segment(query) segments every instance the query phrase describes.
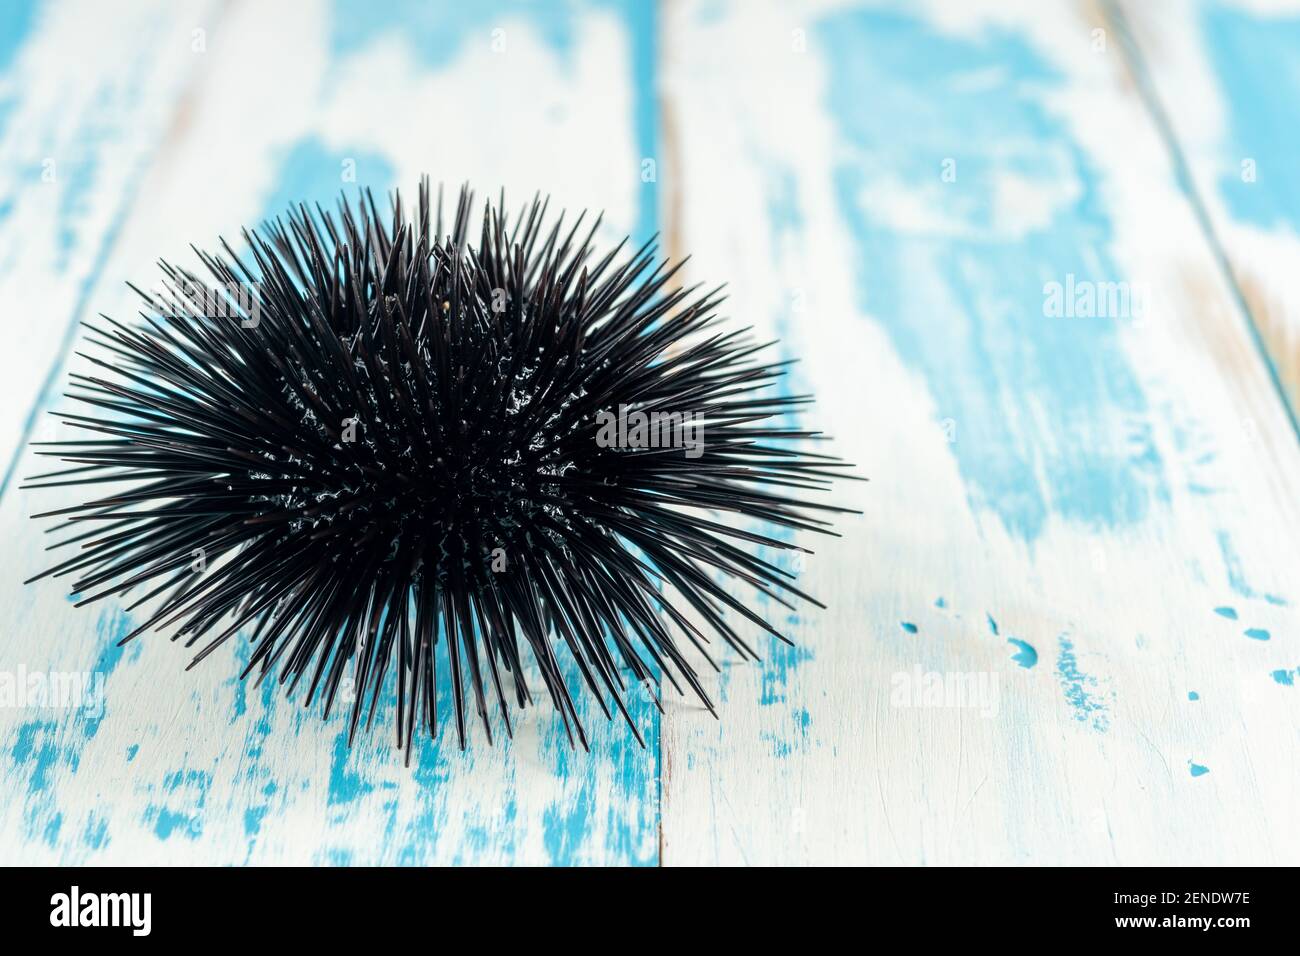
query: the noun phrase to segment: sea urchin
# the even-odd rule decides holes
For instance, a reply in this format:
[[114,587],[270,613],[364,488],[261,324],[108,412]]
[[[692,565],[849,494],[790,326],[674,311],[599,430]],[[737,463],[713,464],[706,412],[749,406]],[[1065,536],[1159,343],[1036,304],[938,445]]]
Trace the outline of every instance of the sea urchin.
[[54,546],[81,545],[73,556],[38,576],[80,574],[71,588],[83,603],[135,591],[147,617],[128,637],[173,626],[200,660],[242,630],[252,647],[242,676],[275,674],[290,690],[308,677],[307,704],[322,687],[327,715],[346,673],[354,685],[349,741],[364,713],[368,727],[391,669],[395,683],[397,744],[408,752],[417,723],[436,735],[438,658],[448,667],[458,741],[463,748],[468,694],[491,741],[490,700],[510,733],[509,697],[527,705],[525,643],[570,737],[588,745],[557,654],[561,641],[608,718],[611,701],[641,740],[624,700],[633,687],[682,680],[714,710],[674,634],[703,649],[713,631],[744,656],[757,656],[727,620],[732,614],[785,639],[725,586],[735,577],[787,607],[794,575],[741,546],[804,550],[753,530],[754,520],[814,532],[829,528],[808,512],[842,510],[790,497],[792,490],[824,491],[841,462],[781,444],[816,437],[776,421],[806,399],[771,393],[785,363],[755,360],[764,347],[741,331],[717,331],[719,292],[675,287],[676,266],[657,263],[653,241],[629,256],[621,245],[597,259],[591,244],[597,226],[547,224],[547,204],[536,199],[509,221],[502,203],[485,207],[477,247],[470,242],[472,194],[462,189],[448,235],[424,182],[413,222],[396,194],[386,224],[368,191],[334,215],[304,207],[245,235],[248,256],[199,254],[208,278],[162,262],[165,281],[146,301],[141,323],[85,323],[101,353],[81,356],[103,373],[73,375],[73,397],[91,412],[58,416],[94,437],[40,444],[72,467],[32,477],[32,486],[124,482],[123,490],[38,517],[66,516],[78,533]]

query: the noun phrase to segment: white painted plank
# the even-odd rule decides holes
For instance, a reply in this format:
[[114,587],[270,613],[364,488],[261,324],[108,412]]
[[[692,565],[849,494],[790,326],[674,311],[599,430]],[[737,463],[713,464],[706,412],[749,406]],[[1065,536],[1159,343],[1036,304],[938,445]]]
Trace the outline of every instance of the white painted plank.
[[0,460],[6,477],[21,435],[30,424],[46,376],[66,345],[77,314],[84,311],[91,286],[100,280],[106,257],[138,195],[143,167],[160,146],[178,116],[184,90],[202,64],[194,33],[212,20],[214,5],[206,2],[141,2],[122,6],[108,16],[103,4],[87,1],[46,4],[16,3],[7,8],[0,30],[0,166],[0,300],[7,347],[0,351]]
[[[663,863],[1071,863],[1104,864],[1299,863],[1300,697],[1273,674],[1300,666],[1295,592],[1300,454],[1286,415],[1122,58],[1095,7],[1034,3],[891,4],[678,2],[668,8],[665,78],[675,150],[664,163],[682,249],[692,252],[691,277],[731,282],[730,312],[784,338],[784,349],[803,358],[794,384],[818,391],[810,422],[834,435],[871,484],[841,488],[836,499],[866,511],[808,561],[801,580],[831,607],[791,621],[797,652],[774,648],[763,666],[731,664],[718,681],[721,724],[687,707],[673,707],[663,725]],[[1149,291],[1149,306],[1091,318],[1050,315],[1049,292],[1070,278]],[[971,706],[930,706],[909,694],[916,672],[996,683],[996,694]]]
[[1292,278],[1300,258],[1300,194],[1296,188],[1295,170],[1300,143],[1295,132],[1295,106],[1300,93],[1300,4],[1292,0],[1176,0],[1158,7],[1131,2],[1116,5],[1135,42],[1143,67],[1143,89],[1167,119],[1173,141],[1215,236],[1293,409],[1300,411],[1300,294]]
[[[422,750],[418,767],[404,770],[386,724],[348,753],[342,717],[325,723],[285,699],[238,685],[236,655],[222,651],[186,675],[187,652],[151,634],[118,653],[110,648],[130,626],[117,608],[74,610],[52,581],[23,589],[18,582],[41,567],[42,534],[26,516],[77,495],[18,493],[11,487],[0,500],[0,532],[9,544],[0,560],[0,630],[9,637],[1,658],[7,671],[88,671],[104,674],[104,714],[0,709],[0,790],[13,795],[0,802],[0,858],[31,863],[654,863],[658,853],[656,723],[641,711],[652,746],[643,752],[619,725],[607,725],[592,702],[580,706],[593,740],[591,753],[571,752],[550,709],[533,708],[520,720],[512,745],[489,748],[477,731],[463,754],[448,737]],[[184,258],[189,241],[207,247],[296,198],[331,201],[351,168],[359,184],[413,188],[423,172],[454,187],[468,177],[489,196],[502,186],[519,202],[548,189],[557,205],[608,210],[606,238],[620,237],[643,221],[641,167],[651,96],[637,35],[646,11],[600,4],[530,8],[384,8],[299,2],[236,5],[208,35],[204,74],[166,151],[138,185],[140,196],[88,297],[95,311],[129,316],[134,306],[120,282],[150,278],[155,257]],[[27,455],[20,473],[37,470]]]

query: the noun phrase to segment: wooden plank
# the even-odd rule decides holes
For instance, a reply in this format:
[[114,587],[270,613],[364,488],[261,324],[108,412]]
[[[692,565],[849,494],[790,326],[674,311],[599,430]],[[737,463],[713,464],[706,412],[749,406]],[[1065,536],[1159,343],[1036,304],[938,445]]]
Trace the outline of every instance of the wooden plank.
[[1300,95],[1300,4],[1292,0],[1182,0],[1161,10],[1139,3],[1116,4],[1119,22],[1128,27],[1140,65],[1143,91],[1167,123],[1169,140],[1186,172],[1187,184],[1210,224],[1210,229],[1295,414],[1300,413],[1300,296],[1291,278],[1300,259],[1300,196],[1294,172],[1300,147],[1295,131],[1295,105]]
[[[237,683],[237,654],[220,651],[190,675],[181,672],[190,655],[151,635],[119,651],[113,643],[131,627],[120,608],[75,610],[50,581],[24,589],[18,583],[41,564],[42,534],[26,514],[58,506],[60,495],[17,493],[11,485],[0,501],[0,529],[8,545],[0,562],[0,628],[7,636],[3,669],[101,674],[103,712],[0,709],[0,788],[13,796],[0,803],[0,858],[31,863],[655,863],[658,857],[657,720],[648,704],[635,709],[651,746],[642,751],[620,725],[607,725],[592,702],[581,705],[593,752],[571,752],[553,713],[539,706],[520,719],[513,744],[490,747],[477,731],[463,754],[448,737],[421,750],[417,767],[403,769],[387,724],[347,752],[340,716],[325,723],[288,700]],[[606,240],[653,224],[641,159],[653,155],[654,117],[649,68],[650,13],[642,4],[491,4],[469,7],[298,2],[236,5],[209,31],[203,76],[165,153],[137,186],[140,196],[87,297],[94,310],[127,317],[135,307],[119,284],[126,278],[150,280],[154,257],[183,258],[187,242],[206,246],[296,199],[333,200],[346,172],[381,191],[394,184],[413,189],[423,172],[454,187],[467,178],[492,196],[500,186],[518,202],[547,189],[558,206],[606,208]],[[115,52],[122,60],[141,51],[126,43]],[[20,473],[38,470],[26,455]]]
[[798,649],[772,646],[763,666],[730,664],[716,680],[721,724],[685,706],[671,709],[663,727],[663,863],[1104,864],[1297,863],[1300,827],[1293,810],[1300,770],[1300,701],[1285,679],[1300,665],[1295,605],[1300,553],[1295,534],[1300,453],[1286,413],[1107,21],[1094,5],[988,2],[911,5],[682,2],[669,6],[665,60],[671,229],[692,254],[691,277],[731,282],[730,312],[782,337],[789,354],[803,357],[792,387],[819,393],[810,424],[827,430],[872,483],[839,489],[837,501],[864,509],[830,545],[818,540],[800,579],[831,608],[786,619]]
[[[8,347],[0,351],[0,479],[7,484],[21,435],[32,428],[47,376],[69,343],[75,315],[85,312],[90,290],[101,277],[106,258],[136,200],[144,167],[168,135],[187,86],[203,63],[192,32],[212,17],[213,3],[134,3],[109,16],[93,1],[52,4],[6,3],[0,25],[0,250],[0,302],[4,302]],[[120,56],[124,49],[148,51],[150,55]]]

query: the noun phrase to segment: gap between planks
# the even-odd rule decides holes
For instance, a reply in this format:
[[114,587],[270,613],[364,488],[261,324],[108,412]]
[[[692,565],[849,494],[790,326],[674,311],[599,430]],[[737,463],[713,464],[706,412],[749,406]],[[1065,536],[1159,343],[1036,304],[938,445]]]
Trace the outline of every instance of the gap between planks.
[[1175,171],[1178,187],[1187,199],[1224,281],[1243,318],[1253,344],[1291,427],[1291,434],[1300,440],[1300,422],[1277,364],[1268,346],[1260,321],[1241,286],[1227,251],[1213,223],[1205,198],[1197,184],[1186,155],[1153,81],[1147,60],[1129,23],[1122,0],[1095,0],[1105,21],[1119,38],[1120,57],[1139,97],[1167,151]]
[[[0,479],[0,496],[6,491],[32,441],[36,425],[54,392],[60,387],[63,371],[78,337],[78,330],[90,307],[91,298],[126,226],[135,213],[150,171],[163,165],[182,134],[204,72],[197,59],[182,82],[159,141],[141,160],[97,249],[90,271],[85,277],[81,293],[74,303],[63,333],[48,370],[36,390],[7,465]],[[221,0],[212,10],[212,21],[216,26],[222,22],[234,0]]]

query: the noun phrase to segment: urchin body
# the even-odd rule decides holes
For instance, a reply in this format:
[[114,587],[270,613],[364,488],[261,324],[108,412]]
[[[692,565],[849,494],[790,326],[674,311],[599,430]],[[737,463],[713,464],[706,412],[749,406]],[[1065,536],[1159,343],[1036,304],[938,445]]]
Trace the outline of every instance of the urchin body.
[[[835,509],[791,496],[825,489],[838,462],[791,445],[815,437],[777,422],[803,399],[772,393],[782,365],[754,359],[763,346],[717,327],[718,293],[674,288],[675,268],[655,264],[654,251],[593,253],[594,226],[546,224],[546,205],[535,201],[511,221],[501,206],[487,207],[473,243],[470,195],[463,190],[447,233],[424,184],[412,217],[395,196],[391,217],[382,220],[369,196],[335,216],[303,208],[246,235],[246,257],[202,255],[207,277],[162,264],[167,281],[138,325],[91,325],[96,374],[73,376],[74,397],[93,411],[60,416],[93,437],[44,449],[73,467],[37,477],[37,485],[120,481],[108,495],[58,513],[75,521],[77,554],[44,574],[80,574],[72,589],[86,601],[130,593],[146,617],[128,639],[154,627],[201,646],[195,662],[238,633],[253,646],[246,670],[324,695],[327,713],[345,675],[354,679],[351,730],[373,717],[383,687],[395,685],[397,743],[408,748],[418,725],[436,735],[436,689],[449,683],[461,747],[470,700],[491,737],[491,709],[510,730],[510,705],[532,700],[524,672],[530,655],[571,737],[587,743],[560,660],[567,652],[608,716],[611,702],[641,739],[623,701],[632,685],[680,678],[713,709],[678,643],[683,638],[702,651],[712,633],[746,655],[754,654],[730,622],[742,619],[782,636],[727,588],[735,578],[787,605],[783,592],[802,597],[788,573],[748,549],[795,547],[719,515],[815,531],[827,530],[810,512]],[[674,423],[660,442],[597,440],[615,409]],[[684,440],[681,420],[698,430]]]

